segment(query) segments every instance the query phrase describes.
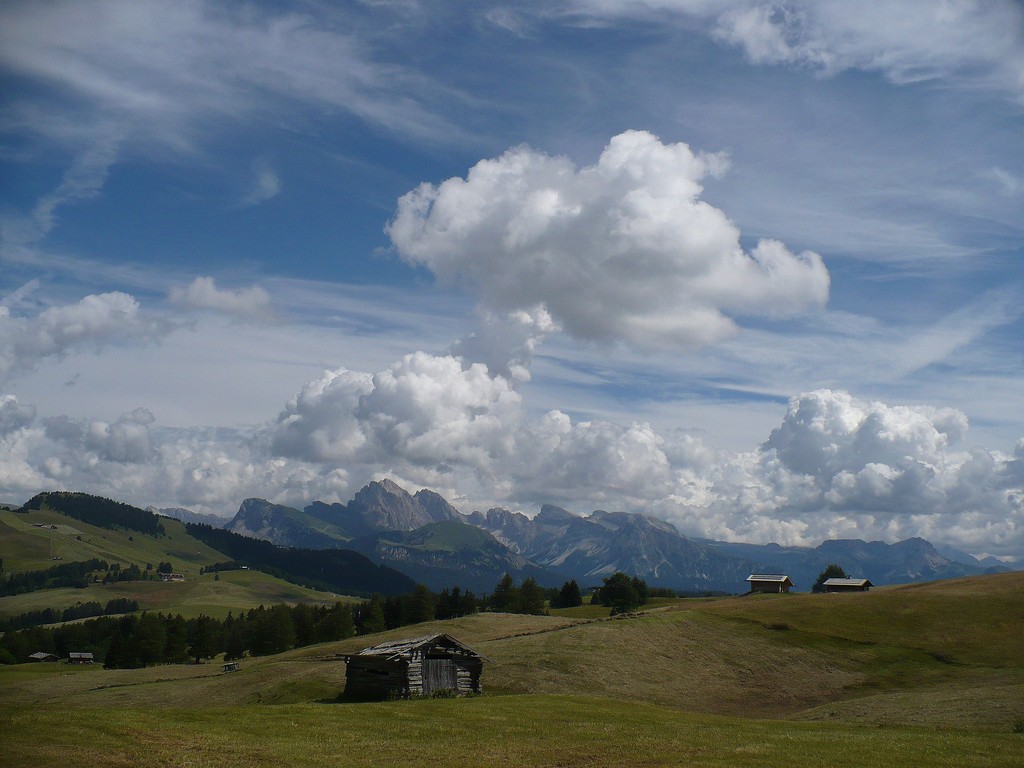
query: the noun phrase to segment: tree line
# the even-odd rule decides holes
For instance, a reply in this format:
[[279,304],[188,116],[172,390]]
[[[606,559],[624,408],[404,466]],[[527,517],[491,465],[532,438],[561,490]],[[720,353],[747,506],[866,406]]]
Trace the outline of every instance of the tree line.
[[60,491],[40,493],[30,499],[19,511],[26,512],[48,508],[70,517],[95,526],[110,529],[128,529],[155,536],[164,536],[165,530],[157,514],[130,505],[85,493]]
[[84,589],[91,583],[111,583],[131,581],[156,580],[161,573],[171,573],[173,569],[171,562],[161,562],[154,571],[153,564],[148,562],[144,570],[134,563],[124,567],[118,562],[109,563],[104,560],[94,558],[89,560],[63,563],[45,569],[19,572],[0,577],[0,596],[15,595],[49,589],[70,587]]
[[185,527],[188,534],[235,561],[245,562],[250,567],[300,585],[322,590],[368,597],[375,592],[394,595],[408,593],[415,585],[412,579],[392,568],[375,564],[366,557],[353,551],[342,549],[315,550],[311,549],[280,547],[268,541],[248,537],[204,524],[187,523]]
[[93,572],[107,571],[109,566],[106,561],[94,558],[86,561],[62,563],[45,569],[8,574],[0,580],[0,596],[14,595],[46,589],[65,587],[85,588],[92,579]]
[[[188,620],[179,615],[145,612],[140,615],[104,616],[77,623],[54,626],[37,626],[6,632],[0,640],[0,663],[28,662],[30,654],[40,651],[66,657],[71,651],[90,652],[108,668],[140,667],[163,663],[199,662],[223,654],[226,660],[279,653],[295,647],[365,635],[427,621],[448,619],[485,610],[543,615],[548,607],[570,607],[584,603],[580,588],[575,580],[565,582],[561,589],[541,588],[532,577],[518,584],[506,573],[490,595],[478,596],[457,586],[436,593],[420,584],[407,594],[386,596],[377,593],[363,603],[322,606],[283,604],[231,613],[223,620],[203,615]],[[610,607],[612,614],[636,609],[653,596],[674,595],[673,591],[650,589],[644,580],[619,572],[603,579],[603,585],[594,592],[592,603]]]
[[97,601],[80,602],[73,606],[63,609],[49,608],[25,612],[5,619],[0,619],[0,631],[5,632],[49,624],[71,621],[99,616],[132,613],[140,610],[137,601],[126,598],[116,598],[110,600],[104,605]]
[[5,633],[0,640],[0,663],[28,662],[31,654],[40,651],[66,657],[72,651],[91,653],[108,668],[130,668],[162,663],[198,662],[224,653],[226,660],[277,653],[306,645],[343,639],[358,634],[371,634],[419,622],[446,619],[477,612],[487,604],[470,591],[455,587],[436,593],[419,584],[410,594],[395,596],[374,595],[369,601],[355,604],[336,603],[330,606],[278,605],[231,613],[223,620],[203,615],[188,620],[178,615],[149,612],[118,617],[104,616],[79,623],[55,626],[38,626]]

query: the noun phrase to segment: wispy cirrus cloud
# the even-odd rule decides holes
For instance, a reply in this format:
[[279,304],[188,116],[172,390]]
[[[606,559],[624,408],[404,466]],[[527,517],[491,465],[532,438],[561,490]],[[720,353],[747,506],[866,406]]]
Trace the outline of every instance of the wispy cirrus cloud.
[[252,175],[247,188],[239,203],[239,207],[249,207],[259,205],[272,199],[280,193],[281,185],[279,174],[265,159],[254,162],[251,169]]
[[362,39],[345,30],[345,19],[307,7],[308,13],[225,5],[193,0],[173,4],[102,0],[92,3],[20,4],[7,9],[0,37],[0,65],[19,74],[48,83],[84,102],[93,114],[111,117],[152,138],[180,147],[188,147],[205,119],[242,119],[287,111],[287,104],[297,101],[324,109],[350,114],[402,134],[438,138],[452,129],[442,117],[425,108],[416,95],[437,88],[414,71],[378,59]]
[[850,69],[878,72],[898,84],[935,80],[958,86],[999,90],[1018,101],[1024,100],[1024,8],[1011,0],[931,2],[927,0],[908,0],[898,3],[849,4],[840,0],[726,0],[712,3],[705,0],[606,0],[596,3],[571,0],[566,6],[575,17],[598,19],[634,18],[663,24],[674,20],[683,25],[703,25],[705,32],[723,43],[740,47],[752,63],[800,66],[827,75]]

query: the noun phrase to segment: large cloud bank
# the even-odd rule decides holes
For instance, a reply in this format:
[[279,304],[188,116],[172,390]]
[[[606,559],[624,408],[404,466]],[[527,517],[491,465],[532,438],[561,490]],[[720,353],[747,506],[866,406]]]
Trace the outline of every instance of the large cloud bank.
[[[533,412],[527,398],[531,362],[541,341],[562,329],[575,338],[611,344],[677,349],[713,343],[736,330],[746,315],[782,315],[818,307],[828,299],[829,275],[817,254],[796,255],[774,240],[744,251],[737,228],[723,212],[701,200],[703,178],[724,168],[722,158],[695,154],[684,144],[664,144],[649,133],[630,131],[613,138],[594,165],[578,168],[568,160],[521,147],[477,164],[462,178],[421,186],[402,198],[388,231],[402,257],[472,291],[478,302],[481,328],[442,353],[412,352],[373,372],[336,367],[309,381],[267,422],[238,430],[191,430],[162,428],[144,403],[130,403],[120,417],[107,420],[41,416],[28,400],[0,394],[0,494],[12,502],[53,487],[84,490],[142,505],[177,506],[230,515],[248,495],[299,506],[315,499],[344,501],[369,479],[387,475],[411,487],[433,487],[467,511],[499,505],[530,512],[551,501],[579,512],[600,508],[651,512],[674,522],[686,533],[719,538],[813,544],[834,536],[895,539],[918,535],[978,552],[1024,556],[1024,445],[1012,456],[967,445],[968,419],[958,410],[864,401],[844,391],[820,390],[796,396],[762,445],[744,454],[722,453],[693,436],[661,434],[654,424],[574,419],[561,409]],[[172,324],[143,312],[134,296],[109,292],[32,314],[0,304],[0,379],[72,351],[153,338]],[[252,320],[270,311],[270,296],[261,289],[218,290],[212,278],[200,278],[170,293],[171,307],[212,309]]]
[[623,341],[650,347],[694,347],[718,341],[736,331],[735,315],[786,315],[826,304],[830,276],[817,253],[791,254],[781,242],[763,239],[749,254],[739,244],[739,231],[723,212],[700,199],[702,178],[725,169],[721,156],[694,154],[685,143],[665,145],[647,131],[628,131],[612,138],[595,165],[577,169],[570,160],[521,147],[475,165],[464,178],[452,178],[438,185],[424,184],[403,197],[388,232],[399,253],[411,263],[426,266],[442,280],[466,286],[489,308],[506,311],[542,307],[575,338],[604,342]]
[[648,423],[619,424],[600,420],[576,421],[559,409],[532,417],[518,388],[523,381],[454,354],[431,355],[418,351],[375,373],[334,369],[307,383],[273,420],[245,431],[175,430],[159,427],[150,411],[139,407],[110,422],[39,416],[32,405],[6,394],[0,400],[0,488],[6,501],[51,488],[80,489],[130,501],[230,514],[247,495],[300,505],[315,499],[345,500],[369,479],[388,475],[412,487],[431,486],[468,510],[500,505],[530,512],[549,501],[583,513],[595,508],[642,510],[668,519],[688,534],[751,541],[815,544],[827,537],[898,539],[918,535],[980,553],[1021,556],[1024,547],[1024,442],[1014,456],[967,446],[968,421],[961,411],[917,405],[892,405],[860,399],[844,391],[818,390],[792,398],[780,423],[757,449],[739,455],[718,451],[692,436],[664,436]]

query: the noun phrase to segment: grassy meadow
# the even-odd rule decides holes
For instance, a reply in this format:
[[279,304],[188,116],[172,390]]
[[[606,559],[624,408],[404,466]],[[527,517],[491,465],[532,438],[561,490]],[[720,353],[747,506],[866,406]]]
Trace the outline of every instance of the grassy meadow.
[[[669,601],[639,616],[612,619],[578,615],[529,616],[481,614],[243,660],[241,672],[222,674],[218,664],[163,666],[137,670],[74,668],[58,663],[0,668],[0,763],[13,766],[158,765],[230,766],[339,765],[772,766],[1019,766],[1024,752],[1024,721],[1024,572],[878,590],[858,595],[800,595]],[[360,704],[337,703],[344,679],[343,654],[385,640],[437,632],[449,632],[485,655],[484,696],[461,700],[423,700]]]
[[65,609],[81,602],[94,601],[105,605],[110,599],[125,598],[137,601],[141,610],[178,614],[190,618],[203,614],[223,619],[228,612],[281,603],[332,604],[356,599],[303,587],[255,570],[224,571],[217,580],[213,573],[200,575],[200,568],[228,558],[188,535],[180,520],[161,519],[167,535],[158,538],[131,531],[99,528],[55,512],[45,511],[23,514],[0,510],[0,554],[6,571],[41,570],[61,562],[82,561],[97,558],[127,566],[134,563],[144,570],[146,565],[171,562],[175,570],[186,576],[186,582],[136,581],[89,585],[86,589],[60,588],[0,597],[0,618],[46,608]]

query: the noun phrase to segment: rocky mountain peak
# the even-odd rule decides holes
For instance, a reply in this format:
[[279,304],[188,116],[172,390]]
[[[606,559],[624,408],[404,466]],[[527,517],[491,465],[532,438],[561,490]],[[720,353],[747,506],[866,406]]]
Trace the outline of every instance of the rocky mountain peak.
[[535,519],[537,523],[558,525],[572,522],[581,519],[580,516],[574,514],[558,506],[548,504],[544,504]]
[[449,502],[440,495],[427,489],[421,489],[412,498],[429,517],[432,521],[439,522],[449,520],[462,520],[462,515]]

